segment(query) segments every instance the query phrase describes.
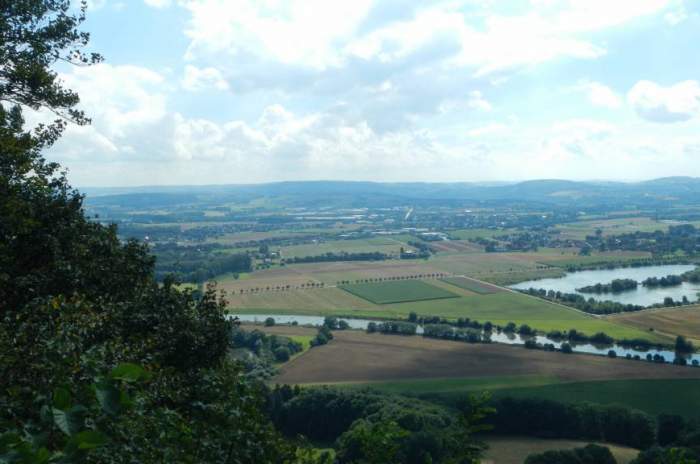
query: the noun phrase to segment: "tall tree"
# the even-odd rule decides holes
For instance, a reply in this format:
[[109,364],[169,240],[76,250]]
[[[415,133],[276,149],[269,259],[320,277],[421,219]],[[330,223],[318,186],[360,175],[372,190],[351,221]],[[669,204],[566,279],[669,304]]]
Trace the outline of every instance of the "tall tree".
[[[169,278],[161,285],[153,277],[153,259],[143,244],[118,240],[115,227],[89,220],[82,209],[83,197],[70,186],[59,165],[46,161],[41,153],[57,139],[69,121],[83,125],[90,121],[77,107],[78,94],[64,88],[52,67],[59,61],[81,66],[100,62],[100,55],[83,53],[90,35],[78,29],[85,18],[86,2],[74,8],[70,0],[13,0],[0,2],[0,238],[0,462],[78,462],[122,463],[141,462],[275,462],[290,452],[261,411],[264,400],[259,387],[242,379],[240,366],[229,359],[231,322],[224,317],[224,303],[211,287],[200,300],[190,292],[180,292]],[[54,112],[58,119],[31,131],[25,128],[22,113],[25,108]]]

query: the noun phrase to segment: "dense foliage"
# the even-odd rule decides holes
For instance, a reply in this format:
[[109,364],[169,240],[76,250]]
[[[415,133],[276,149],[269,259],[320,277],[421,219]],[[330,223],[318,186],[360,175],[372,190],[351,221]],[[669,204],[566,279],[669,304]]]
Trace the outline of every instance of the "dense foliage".
[[546,400],[505,398],[495,401],[494,406],[497,412],[491,420],[495,428],[499,433],[536,436],[551,438],[570,438],[606,441],[643,449],[655,443],[656,435],[656,425],[653,418],[642,412],[614,406],[601,406],[585,404],[565,404]]
[[240,366],[229,358],[231,323],[224,316],[224,303],[211,287],[196,300],[191,292],[179,292],[169,278],[162,285],[154,280],[153,261],[145,246],[133,241],[120,242],[115,228],[90,221],[83,212],[83,197],[69,186],[57,163],[46,162],[40,153],[57,139],[65,124],[63,119],[30,133],[24,129],[21,106],[45,108],[83,124],[88,121],[75,107],[79,97],[63,87],[50,67],[57,60],[89,64],[100,58],[80,53],[89,36],[77,29],[84,19],[85,4],[75,13],[69,0],[26,0],[0,3],[0,54],[3,64],[0,74],[0,371],[0,455],[4,462],[38,463],[43,462],[275,462],[290,454],[288,445],[280,439],[261,410],[265,400],[258,386],[242,379]]
[[638,285],[637,281],[633,279],[614,279],[614,280],[606,284],[599,283],[583,287],[575,289],[579,292],[586,293],[616,293],[636,289]]
[[570,450],[553,450],[531,455],[526,458],[524,464],[617,464],[615,458],[607,447],[590,444],[587,446]]
[[461,404],[456,412],[441,406],[410,398],[383,394],[367,390],[351,391],[327,388],[304,389],[279,406],[274,415],[281,430],[292,436],[301,434],[314,440],[336,443],[338,463],[360,462],[380,464],[394,462],[422,464],[426,462],[441,463],[468,463],[475,462],[481,448],[470,435],[482,429],[475,425],[493,410],[483,406],[483,399],[474,398]]
[[161,280],[168,275],[175,275],[180,281],[202,283],[226,273],[237,274],[252,271],[252,258],[246,253],[223,253],[217,244],[204,244],[196,246],[182,246],[175,244],[158,244],[150,248],[157,258],[155,269],[156,277]]

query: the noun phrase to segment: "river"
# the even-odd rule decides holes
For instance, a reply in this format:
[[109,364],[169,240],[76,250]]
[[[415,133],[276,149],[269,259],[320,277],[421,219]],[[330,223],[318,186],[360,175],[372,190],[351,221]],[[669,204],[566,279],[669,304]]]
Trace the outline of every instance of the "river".
[[[644,351],[628,348],[615,344],[611,345],[599,346],[588,343],[582,343],[576,344],[570,343],[574,352],[601,355],[607,355],[609,350],[614,350],[618,357],[626,357],[629,353],[631,357],[638,356],[644,360],[648,354],[661,356],[667,362],[673,362],[676,356],[673,351],[652,349]],[[236,316],[243,322],[253,322],[262,323],[267,317],[272,317],[276,324],[290,324],[294,322],[300,325],[321,326],[324,321],[324,317],[318,316],[259,314],[245,314]],[[533,339],[539,344],[552,343],[558,350],[563,342],[550,339],[544,336],[524,337],[516,334],[492,331],[490,338],[492,342],[513,345],[523,345],[528,338]],[[365,330],[370,322],[378,323],[383,321],[349,318],[337,318],[347,322],[351,328]],[[700,352],[683,356],[690,365],[694,359],[700,363]],[[419,324],[417,331],[418,335],[422,334],[422,328]]]
[[633,279],[640,282],[649,277],[664,277],[670,275],[678,275],[694,269],[695,265],[659,265],[652,266],[606,269],[571,272],[560,278],[551,278],[522,282],[509,287],[518,290],[525,290],[532,288],[559,291],[563,293],[577,293],[587,298],[593,298],[599,301],[609,300],[624,304],[647,306],[663,302],[666,297],[670,297],[680,302],[685,295],[691,303],[697,301],[700,290],[700,284],[685,282],[678,286],[649,288],[641,285],[634,289],[616,293],[581,293],[575,290],[579,288],[600,283],[606,284],[615,279]]

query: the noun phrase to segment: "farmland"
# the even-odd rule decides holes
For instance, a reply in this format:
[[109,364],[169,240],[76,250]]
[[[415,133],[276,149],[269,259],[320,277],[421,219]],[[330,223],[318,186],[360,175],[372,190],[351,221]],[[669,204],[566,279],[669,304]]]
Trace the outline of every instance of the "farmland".
[[[602,331],[615,338],[644,338],[657,342],[670,342],[671,338],[591,316],[561,305],[507,290],[497,293],[484,295],[472,294],[467,296],[467,291],[454,287],[454,293],[460,293],[460,297],[400,303],[376,304],[336,288],[297,290],[286,292],[268,292],[230,296],[230,311],[234,314],[252,314],[256,313],[302,315],[329,315],[374,318],[407,318],[412,311],[420,315],[444,317],[455,320],[460,317],[502,325],[513,322],[519,325],[526,324],[542,331],[575,329],[590,334]],[[442,283],[449,288],[450,284]]]
[[367,386],[380,391],[413,395],[450,403],[470,392],[489,390],[497,397],[533,397],[564,402],[589,402],[601,404],[620,404],[654,414],[665,412],[696,418],[700,409],[700,397],[696,393],[700,385],[700,369],[588,355],[569,355],[528,350],[521,347],[497,345],[467,345],[462,343],[413,337],[392,336],[351,332],[337,332],[331,344],[311,350],[282,367],[274,382],[311,385],[330,384],[351,388],[363,388]]
[[463,277],[453,277],[451,278],[444,278],[443,281],[460,288],[479,294],[488,294],[497,293],[503,290],[495,286],[475,280]]
[[417,336],[410,337],[369,334],[352,331],[335,333],[335,339],[328,345],[314,349],[283,367],[275,381],[281,383],[345,383],[394,382],[400,380],[416,381],[422,379],[471,378],[476,379],[526,376],[525,381],[537,381],[537,375],[542,382],[577,382],[597,380],[663,378],[680,378],[700,379],[700,369],[667,365],[658,365],[645,362],[578,354],[569,355],[528,350],[521,347],[492,344],[470,345],[456,342],[428,339]]
[[656,310],[650,310],[633,313],[610,316],[607,320],[648,331],[652,330],[656,333],[663,334],[670,336],[682,335],[689,339],[695,343],[700,345],[700,306],[695,305],[693,306],[678,308],[668,308]]
[[458,295],[420,280],[406,280],[389,282],[346,285],[339,287],[354,295],[379,305],[383,305],[393,303],[399,303],[414,302],[426,300],[434,300],[448,298],[457,298]]

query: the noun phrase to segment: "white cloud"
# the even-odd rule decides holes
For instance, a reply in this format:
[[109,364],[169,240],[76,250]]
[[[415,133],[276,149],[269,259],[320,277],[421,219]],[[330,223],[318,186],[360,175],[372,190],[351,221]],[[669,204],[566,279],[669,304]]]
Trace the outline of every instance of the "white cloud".
[[652,122],[667,123],[686,121],[697,115],[700,110],[700,82],[692,80],[683,81],[669,87],[664,87],[654,82],[643,80],[634,85],[627,95],[627,100],[640,117]]
[[687,20],[688,18],[688,14],[683,3],[680,3],[678,7],[674,10],[668,12],[664,15],[664,19],[670,26],[675,26]]
[[200,68],[190,65],[186,65],[182,84],[183,88],[189,91],[197,92],[209,89],[214,89],[223,91],[229,89],[229,85],[219,70],[213,67]]
[[467,135],[471,137],[480,137],[490,135],[499,134],[504,132],[508,129],[507,125],[500,123],[494,123],[472,129],[467,132]]
[[164,8],[170,6],[171,2],[171,0],[144,0],[145,4],[151,7],[158,8]]
[[485,99],[480,91],[471,91],[469,94],[468,104],[470,108],[476,109],[484,111],[492,111],[492,106],[489,101]]
[[191,19],[185,33],[191,40],[187,56],[193,58],[200,54],[222,53],[227,55],[250,54],[288,64],[294,63],[318,69],[339,65],[340,59],[336,42],[348,39],[371,6],[371,0],[357,0],[350,2],[336,2],[324,0],[302,0],[290,1],[274,0],[266,2],[251,0],[185,0],[181,3],[191,13]]
[[453,44],[452,59],[445,61],[448,66],[466,66],[476,69],[477,76],[537,64],[563,57],[594,59],[606,53],[606,48],[586,38],[586,34],[617,26],[664,10],[672,0],[563,0],[534,3],[529,11],[515,17],[499,11],[500,3],[475,4],[467,1],[441,1],[421,5],[407,15],[383,18],[372,28],[365,30],[360,27],[372,12],[370,0],[347,2],[330,2],[322,0],[256,2],[252,0],[184,0],[183,4],[192,15],[186,33],[191,40],[187,56],[192,60],[203,55],[221,53],[255,57],[260,60],[320,69],[343,66],[355,59],[388,64],[401,60],[433,43]]
[[581,81],[575,88],[580,91],[584,92],[587,96],[590,102],[595,106],[605,107],[613,109],[619,108],[622,103],[620,96],[607,86],[598,82],[586,81]]

